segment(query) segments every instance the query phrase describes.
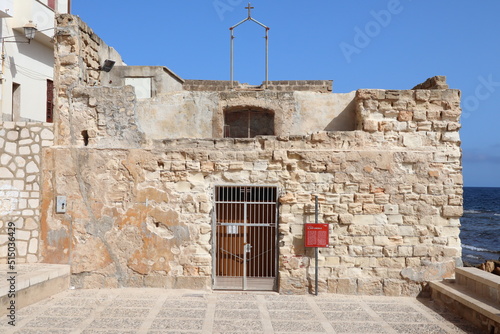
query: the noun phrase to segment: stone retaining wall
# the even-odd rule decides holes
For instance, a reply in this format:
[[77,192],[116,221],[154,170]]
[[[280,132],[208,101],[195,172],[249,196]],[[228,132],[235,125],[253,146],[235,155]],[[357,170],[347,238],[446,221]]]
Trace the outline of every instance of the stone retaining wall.
[[16,263],[26,262],[33,263],[39,261],[40,226],[42,190],[41,177],[44,149],[53,145],[53,125],[49,123],[4,122],[0,124],[0,263],[6,263],[7,259],[8,227],[8,222],[14,222],[16,229]]

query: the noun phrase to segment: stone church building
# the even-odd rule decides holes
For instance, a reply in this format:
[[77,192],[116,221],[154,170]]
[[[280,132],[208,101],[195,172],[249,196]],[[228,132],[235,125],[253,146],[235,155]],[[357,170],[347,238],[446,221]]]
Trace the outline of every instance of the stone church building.
[[[328,247],[319,248],[319,291],[344,294],[385,295],[417,295],[426,288],[427,282],[453,276],[455,267],[461,265],[460,224],[463,186],[460,141],[460,90],[449,89],[444,77],[434,77],[410,90],[361,89],[350,93],[333,93],[331,81],[272,81],[260,87],[222,81],[184,80],[166,67],[129,66],[78,18],[67,14],[57,16],[54,124],[9,123],[0,133],[0,152],[16,161],[16,155],[26,158],[24,164],[16,162],[0,172],[4,198],[7,192],[19,194],[19,199],[6,216],[15,221],[26,238],[18,256],[26,261],[71,264],[72,283],[76,288],[127,287],[148,287],[277,291],[284,294],[301,294],[314,292],[314,249],[304,247],[304,224],[315,222],[315,196],[319,202],[319,222],[328,224],[329,234]],[[101,67],[106,59],[115,61],[114,67],[105,71]]]

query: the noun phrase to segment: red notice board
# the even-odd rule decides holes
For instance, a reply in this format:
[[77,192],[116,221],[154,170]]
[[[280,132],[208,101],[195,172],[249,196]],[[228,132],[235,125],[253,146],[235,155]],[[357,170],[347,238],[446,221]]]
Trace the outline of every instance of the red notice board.
[[319,247],[323,248],[329,246],[328,241],[329,243],[329,229],[328,224],[324,223],[319,223],[317,224],[305,224],[305,247]]

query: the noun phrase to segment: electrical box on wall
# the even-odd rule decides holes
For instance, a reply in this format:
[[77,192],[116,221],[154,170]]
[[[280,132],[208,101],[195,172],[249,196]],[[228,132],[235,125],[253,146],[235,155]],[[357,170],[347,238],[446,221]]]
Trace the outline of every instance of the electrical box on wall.
[[56,213],[66,213],[67,205],[66,196],[57,196],[56,199]]

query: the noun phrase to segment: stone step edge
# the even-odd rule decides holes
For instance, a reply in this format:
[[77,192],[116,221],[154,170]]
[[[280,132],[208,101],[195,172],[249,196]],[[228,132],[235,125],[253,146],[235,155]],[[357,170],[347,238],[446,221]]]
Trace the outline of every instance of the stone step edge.
[[465,267],[461,268],[456,268],[455,274],[456,280],[459,285],[463,286],[463,284],[459,281],[461,276],[472,279],[478,283],[488,286],[500,291],[500,276],[484,271],[474,267]]
[[475,293],[471,292],[465,288],[454,283],[433,281],[429,283],[431,290],[435,290],[457,301],[473,310],[498,323],[500,323],[500,308],[496,307],[493,303]]
[[[45,266],[40,270],[36,270],[31,272],[23,273],[16,275],[15,276],[16,292],[23,290],[35,285],[57,278],[70,275],[70,265],[66,265],[54,264],[55,265]],[[5,281],[0,282],[0,297],[6,296],[9,292],[10,288],[10,284],[7,280],[10,276],[7,271]],[[37,264],[32,264],[35,266]]]

